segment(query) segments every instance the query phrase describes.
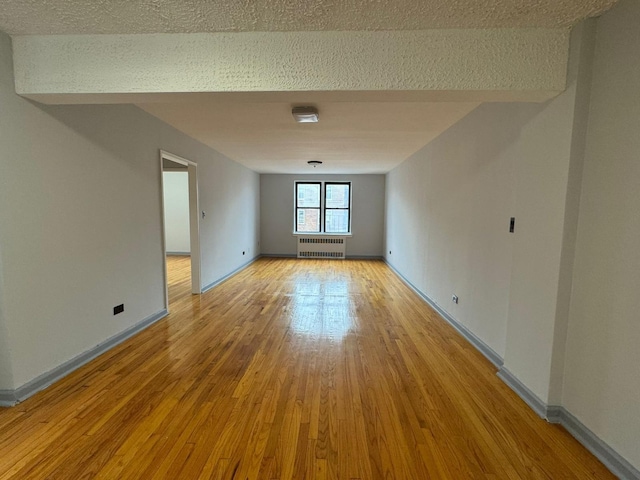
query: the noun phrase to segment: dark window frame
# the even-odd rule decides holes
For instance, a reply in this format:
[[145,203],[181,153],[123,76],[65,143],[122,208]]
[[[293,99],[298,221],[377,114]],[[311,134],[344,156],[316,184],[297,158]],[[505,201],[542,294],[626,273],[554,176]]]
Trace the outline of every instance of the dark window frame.
[[[296,181],[295,184],[295,232],[302,234],[317,234],[322,233],[324,229],[322,212],[323,186],[323,182],[300,181]],[[300,209],[309,209],[318,210],[319,230],[314,232],[300,232],[298,226],[299,226],[298,219],[298,213]],[[299,199],[298,190],[299,185],[319,185],[319,192],[318,207],[300,207],[298,203]]]
[[[295,201],[294,210],[294,233],[298,235],[332,235],[339,236],[352,234],[352,224],[351,226],[352,217],[351,213],[352,207],[352,181],[294,181],[294,188]],[[326,214],[327,210],[347,210],[348,214],[348,228],[347,232],[326,232]],[[348,186],[348,207],[341,207],[337,208],[333,207],[326,208],[327,200],[327,185],[344,185]],[[299,201],[298,190],[298,185],[318,185],[320,194],[319,207],[300,207],[298,201]],[[319,230],[314,232],[302,231],[299,230],[298,213],[300,209],[311,209],[318,210]]]
[[[323,188],[324,192],[323,198],[324,200],[322,216],[324,228],[324,233],[334,235],[349,234],[351,231],[351,182],[345,181],[343,182],[324,182]],[[348,207],[327,207],[327,185],[346,185],[348,188]],[[326,218],[327,210],[346,210],[348,215],[347,216],[347,232],[326,232]]]

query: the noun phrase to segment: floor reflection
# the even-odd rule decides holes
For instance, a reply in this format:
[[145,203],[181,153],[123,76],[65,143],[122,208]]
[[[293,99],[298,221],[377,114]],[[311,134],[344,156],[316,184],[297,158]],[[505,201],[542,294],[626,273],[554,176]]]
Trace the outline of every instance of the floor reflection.
[[297,280],[294,285],[291,303],[291,326],[296,333],[307,335],[311,337],[326,338],[340,340],[353,331],[355,310],[349,295],[348,281],[343,280],[323,281],[310,279],[306,277]]

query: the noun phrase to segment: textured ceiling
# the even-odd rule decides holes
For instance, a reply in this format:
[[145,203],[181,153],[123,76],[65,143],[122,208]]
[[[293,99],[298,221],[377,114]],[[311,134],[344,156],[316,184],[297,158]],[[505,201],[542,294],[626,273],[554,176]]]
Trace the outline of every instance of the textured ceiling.
[[[218,102],[213,98],[209,101],[200,97],[198,102],[160,103],[138,105],[143,109],[231,158],[260,173],[334,173],[385,173],[392,169],[474,109],[479,104],[456,102],[444,103],[390,102],[316,102],[321,117],[318,124],[296,124],[291,115],[291,103]],[[307,160],[320,160],[324,162],[322,166],[314,170],[306,164]]]
[[[615,4],[616,0],[0,0],[0,30],[12,35],[66,35],[225,32],[312,32],[403,31],[407,33],[437,29],[539,28],[564,30],[587,17],[599,15]],[[310,172],[307,160],[323,160],[316,173],[384,173],[396,166],[473,110],[479,104],[462,102],[438,103],[419,101],[358,101],[333,98],[343,89],[335,85],[336,92],[328,87],[313,98],[320,111],[320,124],[295,124],[290,113],[292,105],[303,103],[290,89],[266,89],[265,93],[278,91],[278,100],[260,101],[238,92],[232,101],[219,102],[206,94],[166,94],[155,103],[138,104],[145,110],[187,134],[254,170],[266,173],[295,173]],[[446,42],[455,53],[452,58],[463,63],[469,72],[482,71],[470,67],[461,53],[476,44],[453,30],[461,47],[453,41]],[[119,57],[128,53],[127,48],[98,49],[95,60],[100,67],[108,66],[109,55]],[[106,72],[106,79],[125,74],[128,86],[134,78],[134,90],[141,92],[143,78],[112,68]],[[256,55],[240,65],[265,62],[264,55]],[[24,37],[51,44],[51,38]],[[407,53],[391,56],[402,63]],[[529,48],[531,41],[522,41],[515,44]],[[175,63],[156,62],[162,69]],[[433,46],[432,42],[421,41],[418,46]],[[77,67],[69,69],[71,75],[78,75]],[[341,50],[329,49],[330,58]],[[162,91],[185,92],[190,90],[172,89]],[[482,101],[472,95],[469,102]],[[280,69],[279,61],[269,63]],[[409,62],[421,58],[413,54]],[[202,69],[202,61],[192,63]],[[64,57],[52,56],[59,63]],[[491,35],[507,32],[495,30]],[[20,40],[14,38],[14,49]],[[504,44],[512,49],[513,42]],[[124,94],[130,90],[115,90]],[[230,68],[239,64],[231,61]],[[263,76],[265,67],[258,70]],[[176,100],[175,95],[186,97]]]
[[0,11],[0,30],[13,35],[43,34],[96,34],[258,31],[413,30],[453,28],[567,27],[586,17],[597,15],[611,7],[617,0],[338,0],[179,0],[2,0]]

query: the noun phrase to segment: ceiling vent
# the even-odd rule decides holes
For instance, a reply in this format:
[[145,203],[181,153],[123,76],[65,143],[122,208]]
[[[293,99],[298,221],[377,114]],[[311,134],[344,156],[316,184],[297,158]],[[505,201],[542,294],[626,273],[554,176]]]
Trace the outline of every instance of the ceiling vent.
[[310,106],[300,106],[292,108],[292,114],[296,122],[301,123],[317,123],[319,119],[318,111],[317,108]]

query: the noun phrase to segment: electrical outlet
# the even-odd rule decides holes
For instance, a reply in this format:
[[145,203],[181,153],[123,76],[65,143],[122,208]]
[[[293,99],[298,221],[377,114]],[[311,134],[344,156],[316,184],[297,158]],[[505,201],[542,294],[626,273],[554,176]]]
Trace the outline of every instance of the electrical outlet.
[[452,302],[454,302],[456,304],[460,303],[459,302],[458,296],[454,294],[453,296],[452,294]]
[[245,255],[245,251],[244,252],[243,250],[242,255]]
[[113,314],[116,315],[122,313],[124,310],[124,304],[122,304],[115,306],[113,309]]
[[392,251],[391,253],[391,249],[389,252],[389,255],[391,255]]

